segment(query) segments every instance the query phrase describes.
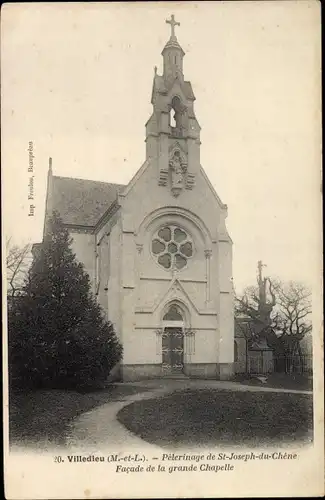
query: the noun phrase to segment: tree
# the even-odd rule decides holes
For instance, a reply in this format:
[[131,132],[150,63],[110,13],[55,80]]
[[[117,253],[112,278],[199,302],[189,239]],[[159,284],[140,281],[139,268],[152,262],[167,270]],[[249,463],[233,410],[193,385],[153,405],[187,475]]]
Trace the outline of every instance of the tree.
[[241,321],[238,322],[241,326],[247,340],[256,347],[267,347],[268,343],[273,341],[275,336],[274,327],[274,308],[276,304],[276,300],[274,287],[272,281],[269,277],[263,278],[262,273],[263,264],[259,260],[258,265],[257,286],[247,287],[241,297],[236,296],[235,305],[235,313],[237,318],[241,317]]
[[12,299],[20,293],[30,264],[31,248],[30,244],[26,244],[21,247],[17,245],[12,244],[11,240],[9,237],[6,241],[6,261],[7,295],[8,298]]
[[296,359],[298,356],[300,368],[303,366],[303,361],[301,347],[301,340],[312,330],[312,326],[310,318],[312,310],[311,307],[311,292],[308,287],[303,284],[298,282],[291,281],[287,283],[278,282],[276,285],[276,291],[278,307],[278,314],[277,319],[280,332],[280,339],[284,345],[284,349],[286,353],[286,371],[290,372],[296,368]]
[[121,359],[122,349],[111,323],[105,319],[99,305],[91,293],[90,280],[81,263],[77,262],[71,247],[71,239],[58,214],[54,212],[48,223],[48,229],[39,252],[33,262],[24,285],[22,298],[15,306],[9,317],[9,350],[12,380],[19,382],[22,386],[68,388],[73,387],[85,387],[102,383],[107,377],[113,366]]
[[237,297],[235,311],[237,322],[250,346],[259,349],[267,346],[273,350],[275,371],[290,373],[294,370],[303,368],[303,360],[300,342],[311,329],[310,315],[311,311],[311,293],[305,285],[295,282],[283,283],[274,279],[262,277],[262,265],[261,260],[258,264],[258,271],[257,286],[247,287],[241,296]]

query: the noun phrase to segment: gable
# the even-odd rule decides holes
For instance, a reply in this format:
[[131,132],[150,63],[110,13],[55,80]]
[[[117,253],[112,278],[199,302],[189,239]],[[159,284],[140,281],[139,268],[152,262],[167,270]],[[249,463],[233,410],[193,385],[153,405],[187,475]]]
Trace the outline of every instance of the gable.
[[152,314],[156,312],[163,309],[166,304],[169,304],[176,300],[181,301],[185,306],[189,310],[201,315],[215,315],[217,311],[208,309],[199,309],[187,293],[179,279],[173,278],[162,295],[158,297],[156,301],[151,306],[147,307],[137,307],[136,310],[137,313],[148,313]]
[[[157,211],[162,211],[167,215],[182,215],[184,211],[192,221],[202,221],[199,224],[195,223],[198,227],[205,226],[213,241],[220,236],[230,241],[225,225],[225,221],[227,214],[227,207],[223,204],[202,168],[200,166],[193,179],[190,190],[185,182],[178,196],[173,195],[170,174],[167,170],[165,186],[160,183],[158,158],[150,158],[141,167],[123,192],[118,196],[121,207],[123,230],[138,232],[143,225],[154,218]],[[171,143],[171,154],[175,145]]]
[[[165,82],[164,77],[156,74],[154,78],[152,92],[151,102],[154,103],[154,97],[156,93],[164,95],[167,95],[169,91],[166,86]],[[175,80],[182,89],[185,98],[193,101],[195,98],[191,84],[189,81],[185,81],[181,82],[177,79],[175,79]]]

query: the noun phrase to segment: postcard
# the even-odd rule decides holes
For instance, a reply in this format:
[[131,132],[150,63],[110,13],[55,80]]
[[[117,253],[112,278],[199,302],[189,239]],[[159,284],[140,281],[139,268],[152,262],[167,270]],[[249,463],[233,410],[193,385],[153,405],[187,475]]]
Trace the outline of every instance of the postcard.
[[1,13],[1,128],[2,134],[3,336],[5,493],[9,500],[125,498],[266,497],[319,496],[324,494],[324,449],[321,196],[321,84],[320,3],[309,1],[208,2],[4,3]]

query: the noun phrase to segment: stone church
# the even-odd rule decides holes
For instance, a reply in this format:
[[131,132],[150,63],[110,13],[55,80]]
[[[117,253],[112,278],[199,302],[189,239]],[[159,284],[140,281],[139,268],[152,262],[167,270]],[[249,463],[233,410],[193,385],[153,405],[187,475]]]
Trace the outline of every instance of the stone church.
[[146,124],[146,160],[127,185],[55,176],[50,163],[48,177],[45,220],[56,209],[71,234],[77,259],[83,263],[91,279],[93,290],[107,317],[113,323],[123,345],[124,353],[120,369],[122,380],[170,376],[222,379],[231,377],[234,363],[234,325],[232,271],[232,243],[226,228],[227,207],[220,199],[200,163],[200,127],[194,111],[195,96],[190,82],[185,79],[183,71],[184,53],[175,34],[175,26],[179,25],[172,16],[167,22],[171,27],[171,35],[162,52],[163,62],[162,76],[155,71],[152,89],[152,114]]

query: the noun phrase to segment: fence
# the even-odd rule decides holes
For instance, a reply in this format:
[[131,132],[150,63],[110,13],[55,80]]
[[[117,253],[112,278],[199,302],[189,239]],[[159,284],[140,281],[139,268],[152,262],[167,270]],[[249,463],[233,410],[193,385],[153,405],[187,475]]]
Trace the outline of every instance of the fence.
[[300,355],[281,357],[274,357],[274,370],[278,372],[290,373],[309,374],[313,374],[313,370],[312,355]]
[[266,375],[274,372],[283,373],[290,373],[311,375],[313,371],[312,364],[312,356],[308,355],[294,356],[281,356],[277,357],[268,351],[260,351],[255,353],[250,352],[247,356],[246,372],[252,374],[260,374]]

